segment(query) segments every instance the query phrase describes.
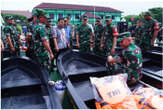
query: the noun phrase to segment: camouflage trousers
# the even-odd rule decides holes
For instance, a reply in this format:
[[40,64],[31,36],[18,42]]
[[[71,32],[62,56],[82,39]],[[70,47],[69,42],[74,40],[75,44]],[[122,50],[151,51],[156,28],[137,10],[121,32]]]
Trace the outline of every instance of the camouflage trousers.
[[96,41],[95,46],[93,51],[96,55],[100,55],[105,56],[105,52],[104,49],[100,49],[100,44],[101,43],[97,42]]
[[49,72],[49,75],[53,70],[54,65],[53,64],[54,62],[50,60],[50,59],[47,53],[45,53],[44,56],[38,55],[36,55],[37,59],[37,60],[41,65],[42,66]]
[[142,42],[140,46],[140,47],[142,50],[142,52],[146,52],[146,51],[151,49],[152,47],[150,42]]
[[90,47],[90,43],[88,42],[84,42],[86,43],[80,43],[80,49],[79,50],[83,52],[91,52]]

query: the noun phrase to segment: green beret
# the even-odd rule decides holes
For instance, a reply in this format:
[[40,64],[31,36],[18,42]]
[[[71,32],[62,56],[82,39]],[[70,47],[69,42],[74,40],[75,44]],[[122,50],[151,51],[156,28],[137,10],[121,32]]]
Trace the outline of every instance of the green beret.
[[107,15],[106,17],[105,15],[105,20],[109,21],[111,18],[112,20],[112,16],[111,15]]
[[124,38],[129,37],[131,37],[131,33],[129,32],[125,32],[120,34],[119,35],[119,36],[117,40],[117,42],[121,42]]
[[39,14],[37,12],[38,8],[37,10],[36,8],[32,10],[32,16],[37,16]]
[[13,18],[13,16],[7,15],[5,16],[5,20],[12,20]]
[[146,12],[145,11],[144,16],[151,16],[151,13],[150,12]]
[[41,9],[38,9],[37,12],[37,16],[43,16],[48,17],[48,16],[45,10]]

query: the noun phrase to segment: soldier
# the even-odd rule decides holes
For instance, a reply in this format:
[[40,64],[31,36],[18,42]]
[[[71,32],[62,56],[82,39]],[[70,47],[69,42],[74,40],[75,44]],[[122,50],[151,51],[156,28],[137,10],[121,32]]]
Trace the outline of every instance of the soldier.
[[113,58],[112,56],[108,56],[107,59],[108,63],[107,67],[112,74],[127,73],[128,75],[128,82],[129,84],[133,84],[137,82],[142,77],[141,73],[142,67],[142,55],[141,51],[139,47],[135,45],[133,41],[135,39],[132,37],[128,37],[128,35],[127,33],[125,37],[124,35],[123,37],[118,39],[120,42],[120,46],[123,48],[121,54],[117,57]]
[[143,52],[144,52],[152,48],[153,45],[154,47],[154,42],[158,34],[159,29],[159,25],[157,20],[153,19],[150,13],[148,12],[147,11],[144,15],[145,21],[146,19],[144,26],[144,31],[142,41],[141,47]]
[[26,51],[26,56],[27,56],[34,59],[35,58],[34,49],[34,35],[33,37],[34,33],[34,27],[38,24],[37,21],[37,9],[33,9],[32,12],[32,17],[29,19],[28,20],[29,24],[28,22],[27,29],[27,34],[26,39],[28,46],[27,48],[29,49]]
[[[111,26],[112,21],[112,17],[113,16],[110,15],[106,16],[105,21],[106,22],[106,26],[104,28],[104,37],[102,43],[104,40],[104,45],[105,55],[109,55],[112,54],[112,56],[115,52],[115,48],[117,43],[117,38],[119,34],[116,26],[111,27],[113,26]],[[102,45],[101,48],[103,47]]]
[[139,21],[138,19],[137,24],[135,31],[135,41],[136,45],[140,46],[142,40],[143,28],[143,23],[140,19]]
[[54,51],[55,46],[54,48],[53,38],[52,35],[53,37],[52,32],[52,26],[50,17],[48,17],[47,20],[46,26],[48,41],[49,39],[51,50],[52,48],[53,55],[55,52],[54,53],[55,49]]
[[37,22],[39,22],[38,25],[37,24],[34,28],[34,37],[33,35],[34,43],[34,52],[36,56],[39,63],[46,68],[46,70],[50,73],[52,70],[51,62],[54,58],[54,56],[50,47],[49,44],[47,37],[47,31],[45,27],[46,21],[47,23],[46,18],[46,12],[44,10],[40,9],[38,10],[37,11],[37,17],[39,21]]
[[93,42],[94,44],[93,39],[93,31],[91,27],[88,23],[88,17],[87,16],[83,16],[82,20],[82,24],[80,24],[77,30],[76,40],[77,42],[77,47],[80,48],[80,51],[88,52],[92,49],[90,48],[93,48]]
[[6,48],[10,50],[10,54],[13,56],[18,56],[20,53],[20,49],[19,48],[20,44],[19,41],[19,37],[18,37],[16,29],[14,25],[13,24],[13,17],[9,15],[8,14],[5,18],[6,22],[6,24],[4,28],[4,32],[5,38],[6,42],[5,40],[6,44],[5,43],[6,47]]
[[101,18],[99,17],[97,18],[96,19],[96,24],[94,29],[95,31],[95,44],[94,53],[95,53],[99,55],[103,55],[101,54],[105,52],[102,52],[102,43],[104,36],[104,28],[101,22]]

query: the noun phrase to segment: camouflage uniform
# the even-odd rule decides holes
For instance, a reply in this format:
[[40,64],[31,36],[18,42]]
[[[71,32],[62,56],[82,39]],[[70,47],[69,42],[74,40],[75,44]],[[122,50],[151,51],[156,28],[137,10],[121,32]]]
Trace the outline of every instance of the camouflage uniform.
[[[10,50],[10,47],[8,41],[7,40],[7,36],[10,36],[12,43],[15,49],[15,53],[14,54],[10,51],[11,55],[16,55],[17,57],[20,53],[20,49],[19,48],[20,44],[18,34],[16,29],[14,25],[6,23],[5,28],[4,26],[4,30],[5,42],[4,40],[5,44],[5,48]],[[11,16],[6,16],[5,19],[10,19]]]
[[140,46],[142,39],[143,30],[143,26],[139,27],[137,26],[135,30],[135,44],[139,46]]
[[[28,42],[28,51],[27,49],[26,54],[29,58],[30,57],[34,59],[35,58],[34,49],[34,29],[36,25],[37,25],[39,24],[33,22],[33,21],[30,23],[28,23],[27,28],[27,35],[31,36],[30,37],[30,40]],[[36,18],[37,14],[37,9],[33,9],[32,12],[32,17],[34,17],[35,16]],[[30,18],[32,19],[34,18]]]
[[129,84],[135,83],[136,82],[131,79],[133,78],[137,80],[135,81],[139,80],[142,76],[141,72],[142,70],[142,54],[140,48],[134,44],[134,42],[130,44],[127,48],[123,49],[120,55],[115,57],[118,57],[114,59],[120,59],[123,61],[120,63],[112,63],[108,64],[108,67],[107,67],[110,73],[111,72],[112,74],[127,73],[128,75],[128,80]]
[[145,21],[144,26],[144,31],[142,39],[141,47],[142,51],[146,51],[152,48],[151,43],[153,35],[155,30],[159,30],[159,25],[157,21],[158,20],[152,19],[148,21]]
[[[46,69],[50,73],[52,69],[50,57],[49,53],[45,47],[43,46],[43,42],[44,40],[48,40],[47,35],[47,31],[45,25],[41,23],[37,23],[39,24],[35,26],[34,29],[34,37],[33,35],[34,43],[34,52],[37,58],[37,59],[41,65],[43,65]],[[45,12],[41,10],[39,10],[38,13],[42,13],[40,14],[45,15]]]
[[79,25],[79,26],[77,30],[77,32],[79,35],[80,50],[81,51],[87,52],[90,51],[90,37],[92,34],[93,33],[91,28],[90,25],[86,24],[88,25],[84,25],[83,24]]
[[100,50],[100,44],[102,35],[103,37],[104,32],[104,28],[102,24],[100,25],[95,25],[95,29],[94,27],[95,33],[95,44],[94,53],[99,54],[97,55],[102,55],[102,53],[105,53],[101,51],[103,50]]
[[117,27],[114,26],[113,28],[110,24],[109,26],[105,26],[104,31],[104,45],[105,55],[107,55],[112,54],[110,52],[112,48],[113,42],[113,38],[118,35]]

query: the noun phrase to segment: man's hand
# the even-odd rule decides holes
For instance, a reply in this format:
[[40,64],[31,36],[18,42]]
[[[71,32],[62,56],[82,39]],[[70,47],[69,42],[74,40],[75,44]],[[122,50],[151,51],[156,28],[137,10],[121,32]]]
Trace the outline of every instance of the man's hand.
[[77,42],[77,47],[80,48],[80,44],[78,43]]
[[71,48],[70,44],[68,44],[68,48]]
[[50,53],[50,59],[53,60],[54,58],[54,57],[53,53]]
[[103,45],[100,45],[100,50],[104,49],[103,48]]
[[15,52],[15,48],[13,47],[11,47],[12,54],[13,53]]
[[114,59],[112,56],[108,56],[107,59],[107,60],[109,63],[113,63]]
[[154,46],[154,42],[152,40],[151,45],[152,46]]
[[55,48],[56,52],[59,52],[59,48],[57,48],[59,47]]
[[116,49],[111,49],[112,56],[113,54],[114,56],[115,50]]

